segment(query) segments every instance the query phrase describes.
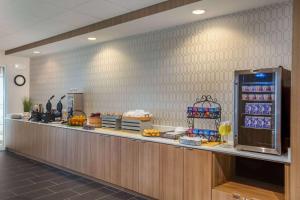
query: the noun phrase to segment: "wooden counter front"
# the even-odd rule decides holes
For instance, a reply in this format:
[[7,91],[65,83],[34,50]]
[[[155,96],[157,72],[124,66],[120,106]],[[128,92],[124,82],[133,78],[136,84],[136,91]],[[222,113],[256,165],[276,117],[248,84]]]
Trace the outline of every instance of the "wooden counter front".
[[152,198],[166,200],[211,200],[212,160],[212,152],[169,145],[130,139],[115,136],[111,136],[44,125],[13,120],[6,120],[6,146],[8,150],[21,154],[30,158],[50,164],[110,183],[120,187],[123,187]]

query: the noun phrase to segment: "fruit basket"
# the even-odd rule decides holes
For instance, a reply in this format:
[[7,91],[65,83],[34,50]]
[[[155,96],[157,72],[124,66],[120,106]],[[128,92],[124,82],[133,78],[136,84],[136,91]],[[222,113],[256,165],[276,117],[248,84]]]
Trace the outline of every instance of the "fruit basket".
[[86,124],[87,119],[85,115],[76,115],[74,116],[70,118],[69,117],[68,124],[70,126],[81,126],[81,127],[85,124]]

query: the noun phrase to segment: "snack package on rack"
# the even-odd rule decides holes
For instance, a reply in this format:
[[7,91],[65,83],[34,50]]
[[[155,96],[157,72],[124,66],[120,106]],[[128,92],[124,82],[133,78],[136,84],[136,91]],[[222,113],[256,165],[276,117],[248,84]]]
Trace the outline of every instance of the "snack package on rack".
[[187,108],[187,117],[190,118],[207,118],[214,119],[219,117],[221,111],[219,107],[201,107],[191,106]]

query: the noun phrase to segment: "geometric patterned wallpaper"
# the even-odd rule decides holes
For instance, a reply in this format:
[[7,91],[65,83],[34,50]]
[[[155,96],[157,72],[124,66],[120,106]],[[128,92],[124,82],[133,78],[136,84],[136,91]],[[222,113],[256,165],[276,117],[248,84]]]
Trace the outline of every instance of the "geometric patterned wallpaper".
[[[134,109],[144,109],[154,114],[156,125],[186,126],[186,107],[192,104],[198,96],[209,94],[218,99],[223,108],[223,120],[232,120],[233,106],[233,75],[235,70],[284,66],[291,69],[292,33],[292,2],[288,2],[229,15],[183,25],[103,43],[88,47],[51,55],[38,57],[31,60],[30,73],[30,95],[35,103],[45,103],[52,94],[56,94],[56,99],[53,103],[62,95],[66,93],[72,88],[76,88],[84,93],[85,103],[85,111],[89,113],[97,111],[104,112],[122,112]],[[214,124],[206,121],[202,126],[209,128]]]

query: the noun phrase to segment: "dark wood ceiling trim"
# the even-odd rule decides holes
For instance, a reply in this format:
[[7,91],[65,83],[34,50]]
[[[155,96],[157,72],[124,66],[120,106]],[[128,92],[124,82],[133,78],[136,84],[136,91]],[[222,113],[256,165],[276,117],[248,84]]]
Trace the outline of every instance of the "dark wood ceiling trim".
[[77,36],[81,35],[100,30],[106,28],[138,19],[169,10],[192,3],[197,2],[202,0],[169,0],[147,7],[134,11],[121,15],[111,18],[73,30],[60,34],[44,39],[34,42],[18,47],[11,49],[5,51],[5,55],[7,55],[15,53],[34,48],[45,45],[64,40]]

